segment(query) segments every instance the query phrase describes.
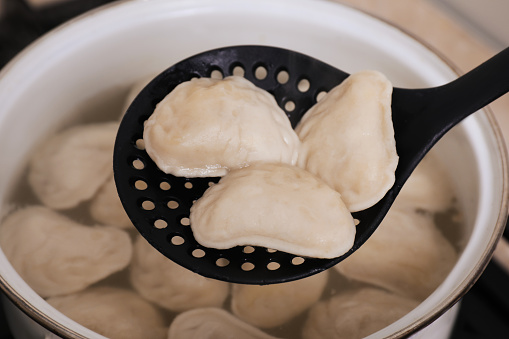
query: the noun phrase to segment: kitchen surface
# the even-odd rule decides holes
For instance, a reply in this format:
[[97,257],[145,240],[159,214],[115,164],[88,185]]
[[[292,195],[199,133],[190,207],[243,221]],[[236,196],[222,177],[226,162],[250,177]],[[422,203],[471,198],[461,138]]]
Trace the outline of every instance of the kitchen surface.
[[[456,66],[460,72],[466,72],[509,45],[509,23],[506,19],[509,12],[509,2],[504,0],[343,0],[340,3],[346,3],[365,12],[373,14],[398,26],[424,41]],[[503,239],[485,272],[462,300],[458,318],[451,338],[456,339],[493,338],[507,338],[509,334],[509,246]],[[49,30],[82,13],[101,5],[112,2],[112,0],[0,0],[0,68],[26,46]],[[509,143],[509,98],[507,94],[490,105],[506,138]],[[6,322],[2,309],[0,309],[0,339],[11,339],[12,336]],[[509,227],[503,237],[509,240]]]

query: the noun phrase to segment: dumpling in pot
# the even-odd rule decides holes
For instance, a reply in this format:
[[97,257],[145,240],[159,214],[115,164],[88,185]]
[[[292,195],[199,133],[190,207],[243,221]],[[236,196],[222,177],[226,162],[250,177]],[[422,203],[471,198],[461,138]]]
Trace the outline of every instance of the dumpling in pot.
[[393,185],[395,180],[395,171],[398,162],[392,120],[391,103],[392,85],[381,73],[373,71],[364,71],[352,75],[338,86],[334,88],[305,114],[295,130],[303,143],[299,157],[299,165],[317,175],[340,193],[347,207],[353,212],[368,208],[380,200]]
[[344,205],[339,194],[309,172],[294,166],[278,164],[259,163],[248,167],[232,171],[207,190],[201,198],[192,205],[190,216],[191,226],[195,239],[204,246],[221,249],[229,248],[239,245],[250,245],[266,247],[298,255],[323,258],[333,258],[342,255],[352,247],[355,235],[355,229],[353,217]]
[[182,313],[175,318],[170,327],[168,334],[168,339],[240,339],[277,339],[246,323],[240,320],[224,310],[216,308],[200,308]]
[[261,328],[272,328],[282,325],[303,312],[320,299],[328,280],[329,272],[325,271],[315,275],[301,279],[285,283],[266,285],[261,286],[255,285],[234,285],[232,292],[231,308],[233,313],[238,317],[248,323]]
[[84,226],[64,216],[45,207],[34,206],[18,210],[9,215],[0,226],[0,245],[10,262],[23,279],[42,297],[50,297],[79,291],[113,273],[122,270],[130,263],[132,252],[132,243],[127,233],[116,228],[103,226]]
[[133,262],[131,268],[130,275],[132,284],[135,288],[142,296],[151,301],[164,308],[175,311],[183,311],[195,308],[204,307],[221,307],[228,295],[230,287],[228,283],[221,281],[204,277],[193,272],[173,262],[160,253],[147,242],[143,237],[139,236],[135,243]]
[[364,289],[351,290],[344,292],[333,297],[329,300],[320,302],[311,308],[303,329],[303,339],[350,339],[363,338],[385,327],[404,316],[418,305],[418,302],[413,300],[380,290],[372,288],[362,288]]
[[431,151],[423,159],[414,170],[398,195],[395,204],[399,207],[405,206],[409,208],[424,210],[430,212],[437,212],[444,211],[452,207],[454,198],[454,190],[452,186],[452,182],[450,178],[442,167],[435,154]]
[[50,298],[46,301],[68,317],[95,332],[112,339],[161,339],[166,337],[167,326],[160,312],[148,302],[141,297],[131,291],[118,288],[106,287],[96,287],[74,294]]
[[113,177],[110,177],[100,188],[91,201],[90,206],[90,212],[93,218],[100,223],[115,226],[121,228],[130,228],[134,227],[132,223],[124,209],[117,192],[115,182]]
[[338,271],[347,277],[382,287],[398,294],[407,296],[419,300],[423,300],[444,280],[456,261],[457,254],[454,248],[436,227],[431,217],[417,213],[408,209],[400,209],[393,207],[371,237],[355,252],[348,258],[335,266]]
[[240,76],[231,76],[222,80],[207,78],[194,79],[179,85],[158,104],[154,112],[145,124],[143,137],[147,152],[161,170],[177,176],[198,177],[223,176],[231,169],[244,167],[254,162],[269,161],[296,164],[300,142],[283,110],[278,106],[273,96]]
[[118,122],[100,123],[72,127],[54,135],[44,142],[40,148],[34,154],[29,165],[28,180],[36,195],[46,206],[56,209],[63,209],[75,207],[81,202],[90,199],[112,174],[112,160],[115,137],[118,129]]

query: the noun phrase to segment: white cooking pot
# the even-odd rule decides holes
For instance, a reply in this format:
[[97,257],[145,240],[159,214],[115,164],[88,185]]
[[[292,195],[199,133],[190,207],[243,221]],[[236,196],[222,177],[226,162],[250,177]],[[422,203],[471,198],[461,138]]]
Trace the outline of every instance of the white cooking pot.
[[[364,69],[375,69],[385,73],[396,87],[422,87],[439,85],[457,77],[453,69],[430,49],[392,25],[347,7],[327,1],[299,0],[141,0],[116,3],[91,12],[54,30],[23,51],[2,70],[0,78],[0,210],[3,215],[9,210],[8,198],[22,174],[28,155],[43,137],[73,121],[91,119],[83,114],[90,105],[100,106],[105,98],[122,97],[130,85],[141,78],[157,73],[183,58],[208,49],[237,44],[260,44],[284,47],[311,55],[351,73]],[[434,149],[452,175],[465,221],[464,246],[457,263],[444,282],[423,302],[406,316],[369,337],[395,337],[412,334],[430,338],[446,338],[452,327],[455,309],[440,317],[462,297],[477,279],[488,262],[505,223],[507,204],[507,173],[505,152],[500,134],[490,113],[485,111],[470,117],[450,132]],[[35,293],[17,274],[4,255],[0,251],[0,284],[8,298],[3,302],[16,338],[39,338],[57,335],[64,337],[101,337],[59,313]]]

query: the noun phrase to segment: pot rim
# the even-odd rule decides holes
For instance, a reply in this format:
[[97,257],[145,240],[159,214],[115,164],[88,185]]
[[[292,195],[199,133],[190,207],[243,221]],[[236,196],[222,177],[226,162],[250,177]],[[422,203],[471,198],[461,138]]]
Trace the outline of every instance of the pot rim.
[[[411,324],[388,336],[388,338],[396,338],[405,337],[420,330],[433,322],[455,304],[466,294],[479,278],[491,259],[497,243],[504,231],[507,219],[509,203],[509,174],[506,147],[501,131],[491,109],[487,107],[482,110],[487,118],[490,128],[493,132],[497,148],[497,153],[500,157],[502,172],[502,201],[494,231],[487,246],[477,262],[468,275],[446,298],[439,303],[430,311]],[[86,338],[86,337],[58,322],[48,316],[21,294],[8,282],[6,278],[0,275],[0,287],[11,302],[34,321],[48,330],[60,336],[71,338]],[[55,35],[76,23],[106,10],[122,7],[130,3],[146,2],[143,0],[123,0],[117,2],[104,5],[80,15],[62,24],[48,32],[26,47],[5,65],[0,71],[0,81],[8,74],[9,70],[33,50]],[[341,6],[354,9],[366,16],[374,19],[396,29],[434,54],[450,69],[458,76],[462,73],[456,65],[439,51],[421,38],[392,22],[353,6],[332,0],[300,0],[308,3],[317,2],[328,3],[334,6]],[[194,2],[189,2],[192,7]],[[376,333],[368,337],[376,336]]]

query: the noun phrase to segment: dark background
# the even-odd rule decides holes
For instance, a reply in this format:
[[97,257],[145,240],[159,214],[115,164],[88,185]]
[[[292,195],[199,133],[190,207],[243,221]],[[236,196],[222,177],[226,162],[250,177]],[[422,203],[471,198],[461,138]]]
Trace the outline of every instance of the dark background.
[[[509,277],[505,272],[496,262],[492,261],[478,281],[463,299],[460,310],[451,339],[489,339],[509,338]],[[14,56],[27,45],[49,30],[65,21],[91,9],[116,0],[75,0],[38,9],[31,8],[22,0],[3,0],[3,12],[0,17],[0,69]],[[3,309],[0,308],[0,339],[13,339],[3,313]],[[504,236],[509,239],[509,227]]]

